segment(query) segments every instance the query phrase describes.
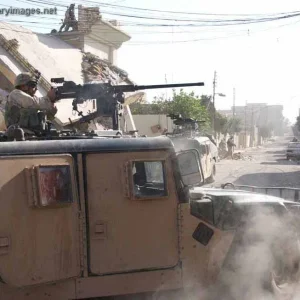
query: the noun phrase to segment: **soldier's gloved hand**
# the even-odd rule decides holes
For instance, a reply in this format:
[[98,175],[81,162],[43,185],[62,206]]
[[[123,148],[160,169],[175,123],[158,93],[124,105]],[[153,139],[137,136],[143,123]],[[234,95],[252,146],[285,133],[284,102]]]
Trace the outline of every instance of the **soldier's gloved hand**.
[[56,106],[52,106],[54,107],[49,111],[48,110],[47,117],[50,121],[54,121],[52,120],[54,119],[56,114],[58,110],[57,110]]
[[52,103],[56,102],[57,98],[56,100],[56,90],[54,89],[50,89],[47,94],[47,95],[51,102],[54,102]]

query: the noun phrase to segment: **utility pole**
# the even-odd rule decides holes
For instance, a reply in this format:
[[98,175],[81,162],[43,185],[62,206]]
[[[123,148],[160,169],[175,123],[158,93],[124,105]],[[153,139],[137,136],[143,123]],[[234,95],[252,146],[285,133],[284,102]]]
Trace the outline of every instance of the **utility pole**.
[[235,116],[235,88],[233,88],[233,106],[232,110],[233,114],[233,119]]
[[251,121],[251,143],[253,147],[254,145],[254,107],[252,106]]
[[216,140],[216,126],[215,128],[216,115],[215,98],[215,94],[216,82],[217,74],[215,70],[214,74],[213,85],[213,96],[212,94],[213,98],[213,126],[212,126],[214,133],[214,137]]
[[246,149],[247,142],[246,138],[247,134],[247,102],[246,100],[245,109],[245,117],[244,115],[245,121],[244,119],[245,125],[244,123],[245,129],[245,147]]
[[[167,101],[168,99],[168,89],[166,89],[166,96],[165,97]],[[165,84],[167,84],[167,74],[165,74]]]

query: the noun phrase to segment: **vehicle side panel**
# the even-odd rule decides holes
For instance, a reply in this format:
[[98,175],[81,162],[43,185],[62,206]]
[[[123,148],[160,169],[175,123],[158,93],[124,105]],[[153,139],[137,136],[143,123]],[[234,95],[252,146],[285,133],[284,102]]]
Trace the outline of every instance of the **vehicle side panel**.
[[199,145],[200,151],[199,150],[200,154],[201,164],[203,169],[204,177],[204,179],[207,179],[209,176],[208,170],[208,166],[207,162],[208,156],[207,150],[204,143]]
[[[166,151],[152,151],[150,152],[139,152],[90,154],[86,155],[86,175],[88,210],[89,235],[89,264],[90,272],[97,274],[120,273],[128,271],[161,268],[169,268],[175,266],[179,261],[177,215],[177,198],[170,153]],[[162,198],[132,199],[129,195],[132,191],[130,185],[130,174],[125,170],[127,163],[129,167],[131,160],[147,161],[152,160],[157,161],[164,160],[168,195]]]
[[71,184],[75,187],[74,168],[72,157],[67,155],[46,156],[4,157],[0,158],[0,220],[0,275],[3,281],[9,285],[21,287],[62,280],[78,276],[80,272],[79,249],[78,214],[78,206],[76,190],[72,190],[74,202],[60,207],[37,207],[33,205],[32,193],[34,193],[32,186],[29,187],[28,182],[33,182],[32,176],[26,171],[33,166],[62,164],[70,166]]
[[207,174],[209,174],[208,178],[210,175],[211,177],[212,172],[213,158],[210,145],[212,143],[210,142],[206,142],[205,145],[206,145],[207,157]]
[[[180,204],[180,223],[181,230],[180,241],[182,266],[183,282],[184,287],[199,287],[201,290],[209,284],[214,282],[222,266],[223,262],[230,247],[234,236],[234,231],[222,231],[191,215],[190,212],[190,206],[187,202],[183,204]],[[214,233],[209,243],[205,246],[193,238],[193,234],[200,222],[201,222],[213,229]]]
[[[181,268],[175,268],[170,270],[166,270],[143,272],[104,276],[97,276],[86,278],[78,279],[76,284],[77,292],[77,299],[84,299],[92,297],[110,296],[117,295],[123,295],[152,292],[157,293],[164,290],[169,290],[182,288]],[[133,295],[132,299],[135,299]]]
[[63,300],[76,299],[76,280],[74,279],[69,280],[52,284],[22,288],[22,289],[13,288],[5,284],[0,284],[0,299],[3,300]]

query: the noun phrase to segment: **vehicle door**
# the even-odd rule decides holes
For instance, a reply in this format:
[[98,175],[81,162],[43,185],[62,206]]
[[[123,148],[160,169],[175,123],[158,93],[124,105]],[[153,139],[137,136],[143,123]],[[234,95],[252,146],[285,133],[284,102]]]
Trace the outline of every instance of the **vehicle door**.
[[130,151],[118,153],[95,153],[87,154],[85,158],[85,180],[87,184],[88,213],[89,265],[90,272],[95,275],[114,274],[158,269],[173,268],[179,260],[177,221],[177,198],[175,181],[173,173],[172,157],[167,149],[160,151],[146,151],[136,152]]
[[80,275],[79,238],[79,222],[78,215],[79,211],[76,185],[74,160],[71,155],[25,155],[23,156],[12,156],[0,157],[0,215],[0,276],[3,281],[11,286],[22,287],[60,281]]
[[205,179],[209,177],[209,175],[207,165],[207,148],[205,144],[206,143],[201,143],[200,145],[200,149],[201,163],[203,171],[203,175]]

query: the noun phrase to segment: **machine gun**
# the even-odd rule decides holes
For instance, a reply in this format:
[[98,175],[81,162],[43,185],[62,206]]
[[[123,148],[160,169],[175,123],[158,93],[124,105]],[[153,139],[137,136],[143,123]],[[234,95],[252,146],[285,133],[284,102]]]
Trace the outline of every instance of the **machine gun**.
[[[92,83],[80,85],[75,83],[72,81],[65,81],[64,78],[52,78],[51,82],[63,85],[55,87],[57,100],[64,99],[73,99],[73,110],[76,111],[81,118],[78,122],[88,122],[100,116],[112,117],[113,130],[120,130],[119,126],[119,118],[123,113],[123,105],[125,101],[125,92],[132,92],[140,90],[145,90],[163,88],[172,88],[198,86],[204,86],[204,82],[192,83],[173,84],[153,85],[113,85],[110,83]],[[86,100],[96,99],[97,111],[85,116],[84,117],[82,112],[78,110],[78,104],[83,104]]]
[[183,128],[180,130],[174,130],[173,134],[181,134],[179,135],[186,134],[192,135],[198,130],[200,122],[201,123],[205,123],[205,121],[200,121],[190,118],[184,118],[179,114],[168,114],[170,115],[166,115],[171,118],[176,126],[179,126]]

